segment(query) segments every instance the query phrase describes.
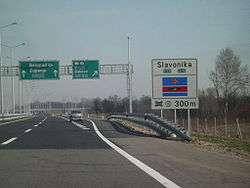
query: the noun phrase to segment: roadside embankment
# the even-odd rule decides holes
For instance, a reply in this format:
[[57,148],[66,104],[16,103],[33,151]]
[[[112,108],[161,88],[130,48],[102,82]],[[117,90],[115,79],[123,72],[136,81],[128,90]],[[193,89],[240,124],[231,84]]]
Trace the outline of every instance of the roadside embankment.
[[215,136],[206,135],[204,134],[200,134],[194,133],[193,135],[192,133],[193,142],[195,145],[203,149],[208,150],[223,152],[229,152],[233,154],[234,155],[250,159],[250,142],[247,141],[234,138],[230,138]]

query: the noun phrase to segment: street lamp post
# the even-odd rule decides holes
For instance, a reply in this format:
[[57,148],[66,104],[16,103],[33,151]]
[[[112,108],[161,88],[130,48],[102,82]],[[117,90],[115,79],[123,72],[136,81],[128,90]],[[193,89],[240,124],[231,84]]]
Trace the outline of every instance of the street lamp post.
[[[1,89],[0,93],[1,97],[0,95],[1,101],[1,113],[3,116],[4,110],[4,102],[3,98],[4,98],[3,94],[3,90],[2,75],[2,46],[0,45],[0,91]],[[1,30],[10,26],[18,24],[15,22],[12,23],[8,24],[0,27],[0,44],[2,43],[2,35]]]
[[[23,90],[23,84],[24,84],[22,80],[19,80],[19,113],[25,112],[24,111],[22,108],[24,102],[22,101],[24,101]],[[25,57],[27,58],[23,58],[22,60],[26,59],[30,59],[30,57]]]
[[[17,48],[21,46],[24,46],[25,44],[26,43],[22,43],[18,44],[14,46],[10,46],[2,44],[0,45],[8,48],[11,50],[11,66],[13,69],[14,59],[15,59],[14,56],[14,52],[15,48]],[[15,79],[13,75],[12,77],[12,91],[11,89],[12,93],[12,105],[13,111],[11,112],[15,113],[16,112],[15,109],[16,104],[15,99]]]
[[127,82],[128,95],[129,99],[129,113],[133,113],[132,102],[132,66],[130,58],[130,41],[131,37],[128,36],[127,38],[128,40],[128,67]]
[[[12,100],[13,104],[12,102],[13,106],[13,113],[16,113],[15,108],[16,103],[15,102],[15,80],[13,76],[12,78]],[[23,43],[19,44],[15,46],[14,45],[11,49],[12,54],[11,52],[12,60],[12,66],[14,63],[14,52],[15,48],[22,46],[26,45],[24,44],[26,43]]]
[[[19,82],[19,95],[18,93],[19,97],[19,113],[23,112],[22,111],[23,99],[24,101],[23,96],[23,84],[22,80],[19,80],[18,84]],[[27,56],[29,57],[25,57],[20,59],[14,58],[16,60],[22,60],[29,59],[32,57]],[[12,57],[7,56],[6,58],[12,59]]]

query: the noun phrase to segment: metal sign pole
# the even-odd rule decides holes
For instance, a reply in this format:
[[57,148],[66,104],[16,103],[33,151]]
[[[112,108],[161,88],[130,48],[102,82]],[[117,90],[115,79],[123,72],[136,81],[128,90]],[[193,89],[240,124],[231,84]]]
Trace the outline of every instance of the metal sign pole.
[[19,87],[19,113],[21,113],[21,99],[22,101],[21,96],[21,91],[22,93],[21,88],[21,80],[18,81]]
[[174,123],[177,123],[177,111],[178,110],[174,109]]
[[[1,97],[0,95],[1,99],[1,113],[3,116],[4,110],[4,106],[3,93],[3,89],[2,74],[2,45],[0,45],[0,88],[1,92],[0,90]],[[2,42],[1,37],[2,39],[1,35],[2,35],[0,31],[0,44],[2,44]]]
[[163,109],[161,109],[161,117],[163,120]]
[[188,133],[190,136],[191,132],[191,128],[190,115],[190,109],[188,109]]
[[[12,103],[13,107],[12,105],[13,109],[13,113],[17,112],[15,110],[15,78],[14,77],[10,78],[12,79]],[[11,66],[13,66],[14,62],[14,48],[11,48]],[[10,70],[13,71],[13,69]]]
[[24,108],[24,83],[21,79],[21,109],[22,113],[25,113]]

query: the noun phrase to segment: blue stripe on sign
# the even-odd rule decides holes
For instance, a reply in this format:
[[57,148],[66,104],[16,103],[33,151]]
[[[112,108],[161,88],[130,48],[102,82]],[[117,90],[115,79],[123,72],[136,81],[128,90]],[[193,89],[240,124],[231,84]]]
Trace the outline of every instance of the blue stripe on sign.
[[163,96],[187,96],[187,95],[186,91],[185,93],[181,92],[183,93],[176,93],[170,92],[172,93],[163,93]]
[[165,86],[181,85],[187,85],[187,77],[163,77],[162,80],[162,85]]

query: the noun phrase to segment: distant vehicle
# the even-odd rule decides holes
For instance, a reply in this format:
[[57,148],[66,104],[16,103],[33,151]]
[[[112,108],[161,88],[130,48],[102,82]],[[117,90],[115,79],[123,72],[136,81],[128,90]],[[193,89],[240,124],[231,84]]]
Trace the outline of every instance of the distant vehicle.
[[72,111],[69,117],[70,121],[74,121],[81,120],[82,119],[82,115],[81,111]]

